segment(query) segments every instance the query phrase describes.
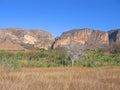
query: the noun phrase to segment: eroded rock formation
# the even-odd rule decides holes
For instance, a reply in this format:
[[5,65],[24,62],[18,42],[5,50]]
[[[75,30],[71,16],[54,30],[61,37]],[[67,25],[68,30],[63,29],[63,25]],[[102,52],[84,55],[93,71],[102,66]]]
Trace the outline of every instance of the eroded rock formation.
[[120,42],[120,29],[114,30],[113,30],[106,32],[98,30],[95,30],[87,28],[74,30],[71,30],[67,32],[64,32],[60,37],[55,40],[51,33],[47,32],[48,31],[38,30],[27,30],[19,28],[8,28],[4,29],[0,29],[0,50],[22,50],[26,48],[24,46],[28,44],[38,48],[43,48],[47,49],[52,47],[53,48],[57,48],[72,45],[78,46],[84,49],[93,49],[106,48],[110,46],[112,42]]
[[83,45],[81,46],[85,46],[86,49],[92,49],[101,48],[105,46],[109,45],[109,36],[107,32],[106,32],[95,30],[90,29],[86,28],[87,29],[70,30],[72,31],[65,32],[57,39],[55,43],[53,48],[55,48],[62,47],[74,42],[78,44],[79,46]]
[[109,35],[109,41],[112,42],[120,42],[120,29],[115,29],[117,30],[112,30],[108,31]]
[[54,40],[54,37],[49,32],[41,30],[26,30],[19,28],[9,28],[5,29],[0,29],[0,49],[16,50],[16,49],[20,50],[21,49],[25,49],[21,46],[23,45],[28,44],[35,46],[33,47],[43,48],[47,49],[50,48]]

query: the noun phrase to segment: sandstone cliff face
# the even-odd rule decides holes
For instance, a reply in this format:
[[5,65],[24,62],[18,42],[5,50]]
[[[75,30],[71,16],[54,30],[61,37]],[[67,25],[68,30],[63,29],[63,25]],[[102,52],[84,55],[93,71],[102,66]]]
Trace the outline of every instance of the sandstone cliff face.
[[102,47],[105,45],[109,45],[109,37],[108,33],[100,31],[98,31],[90,29],[80,29],[78,30],[73,30],[66,32],[63,33],[58,39],[57,41],[56,39],[56,41],[53,48],[56,48],[65,46],[71,43],[72,41],[72,43],[74,42],[78,44],[78,45],[82,45],[86,46],[87,49],[101,48]]
[[120,29],[115,29],[117,30],[112,30],[107,33],[109,33],[109,37],[110,43],[113,42],[120,42]]
[[[14,49],[16,50],[18,47],[18,49],[22,49],[24,48],[20,45],[26,44],[30,44],[34,46],[34,47],[43,48],[47,49],[50,48],[54,40],[54,37],[48,32],[40,30],[26,30],[18,28],[9,28],[5,29],[0,29],[0,49],[7,49],[7,48],[11,50],[11,49],[15,50]],[[16,49],[14,48],[16,47]]]
[[87,28],[83,29],[73,30],[66,32],[64,32],[54,43],[54,37],[48,32],[40,30],[27,30],[19,28],[9,28],[5,29],[0,29],[0,51],[1,49],[6,50],[21,50],[25,49],[24,46],[24,45],[29,44],[35,47],[48,49],[49,48],[54,47],[52,48],[56,48],[70,45],[71,44],[79,46],[82,48],[84,47],[86,49],[95,49],[102,48],[106,46],[108,47],[111,43],[112,42],[120,42],[120,29],[114,30],[108,31],[110,32],[106,32],[90,29]]

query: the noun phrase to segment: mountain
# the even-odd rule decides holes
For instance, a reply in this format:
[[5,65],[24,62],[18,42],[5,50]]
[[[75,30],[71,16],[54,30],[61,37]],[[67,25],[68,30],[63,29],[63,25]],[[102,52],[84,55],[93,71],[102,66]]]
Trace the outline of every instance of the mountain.
[[85,49],[90,49],[92,50],[104,48],[109,48],[112,44],[113,43],[120,43],[120,29],[111,30],[107,32],[106,32],[99,30],[89,29],[91,28],[76,29],[65,32],[63,32],[61,36],[56,39],[52,36],[52,34],[46,31],[40,30],[28,30],[20,28],[3,28],[5,29],[0,29],[0,50],[24,50],[34,48],[43,48],[48,49],[52,47],[52,48],[67,47],[67,49],[70,45],[70,48],[73,48],[73,46],[77,48],[79,47],[84,50]]
[[26,45],[30,45],[37,48],[44,48],[46,49],[51,48],[51,44],[53,43],[54,39],[54,38],[51,33],[47,32],[48,31],[38,30],[27,30],[19,28],[8,28],[4,29],[0,29],[0,50],[22,50],[26,48],[24,48]]
[[68,45],[72,43],[75,43],[80,46],[84,46],[84,48],[89,49],[96,49],[108,46],[109,44],[109,34],[106,32],[101,31],[97,30],[89,29],[90,28],[85,28],[83,29],[71,30],[67,32],[65,32],[55,41],[53,49],[54,48],[63,47]]

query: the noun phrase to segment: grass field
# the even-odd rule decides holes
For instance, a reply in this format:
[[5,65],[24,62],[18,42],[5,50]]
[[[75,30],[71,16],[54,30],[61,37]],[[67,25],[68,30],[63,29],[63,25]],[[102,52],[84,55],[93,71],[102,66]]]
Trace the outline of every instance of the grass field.
[[120,67],[110,67],[92,68],[82,68],[76,67],[72,68],[68,67],[70,68],[65,67],[67,68],[29,68],[23,69],[19,71],[15,71],[7,72],[1,69],[0,72],[0,90],[120,90]]

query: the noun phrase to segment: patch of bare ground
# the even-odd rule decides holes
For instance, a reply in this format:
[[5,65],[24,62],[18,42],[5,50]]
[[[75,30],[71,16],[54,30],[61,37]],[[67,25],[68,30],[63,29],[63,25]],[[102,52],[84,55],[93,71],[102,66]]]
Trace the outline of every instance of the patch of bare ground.
[[32,68],[22,69],[21,71],[9,72],[1,71],[0,74],[0,90],[120,90],[120,67],[116,67],[100,68],[86,68],[76,67],[74,68]]

